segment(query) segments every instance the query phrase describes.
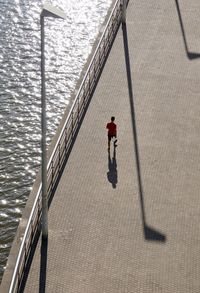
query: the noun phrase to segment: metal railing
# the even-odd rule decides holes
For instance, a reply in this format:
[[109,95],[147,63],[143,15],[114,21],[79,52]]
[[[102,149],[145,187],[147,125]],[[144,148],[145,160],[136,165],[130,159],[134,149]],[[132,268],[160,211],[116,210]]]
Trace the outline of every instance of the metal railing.
[[[121,21],[122,13],[122,8],[121,1],[117,0],[113,8],[104,31],[102,35],[86,73],[80,87],[70,111],[51,156],[47,168],[47,188],[48,200],[50,197],[56,184],[71,145],[75,134],[80,124],[80,121],[83,116],[91,95],[95,88],[97,80],[100,75],[103,66],[112,44]],[[12,278],[9,290],[9,293],[18,292],[22,278],[34,237],[37,231],[41,221],[41,208],[42,204],[41,193],[41,184],[40,184],[32,209],[29,218],[19,251]]]

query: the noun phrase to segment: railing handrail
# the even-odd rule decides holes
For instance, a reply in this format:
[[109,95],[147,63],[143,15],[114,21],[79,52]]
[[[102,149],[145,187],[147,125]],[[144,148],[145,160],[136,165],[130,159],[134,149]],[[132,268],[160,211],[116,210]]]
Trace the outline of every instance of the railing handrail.
[[12,279],[11,284],[9,289],[9,293],[11,293],[13,292],[13,288],[17,272],[19,264],[19,263],[23,249],[26,239],[30,225],[35,209],[36,205],[37,205],[39,196],[41,191],[42,184],[41,182],[35,199],[32,209],[31,210],[31,211],[26,228],[22,241],[18,255],[14,270]]
[[[100,39],[96,49],[91,60],[82,82],[79,88],[78,92],[65,122],[63,126],[52,153],[49,160],[47,167],[47,172],[48,172],[53,161],[53,159],[59,147],[59,145],[65,131],[67,125],[70,120],[73,116],[73,112],[77,103],[77,100],[79,103],[79,98],[80,94],[83,89],[86,82],[87,78],[91,71],[90,71],[95,62],[94,62],[97,55],[100,50],[104,38],[109,30],[109,25],[113,22],[112,18],[118,6],[120,7],[121,0],[116,0],[111,13],[109,17],[105,28]],[[19,287],[19,282],[22,280],[18,278],[18,274],[20,263],[22,260],[22,258],[24,247],[26,247],[26,243],[32,222],[34,214],[36,210],[39,200],[41,193],[41,188],[42,184],[40,183],[34,202],[27,224],[23,238],[21,243],[14,270],[12,277],[11,283],[9,289],[9,293],[17,292],[15,291],[16,287],[16,283]],[[119,25],[121,21],[119,19],[117,25]],[[38,209],[38,213],[40,213],[39,207]],[[36,227],[35,230],[36,232]]]

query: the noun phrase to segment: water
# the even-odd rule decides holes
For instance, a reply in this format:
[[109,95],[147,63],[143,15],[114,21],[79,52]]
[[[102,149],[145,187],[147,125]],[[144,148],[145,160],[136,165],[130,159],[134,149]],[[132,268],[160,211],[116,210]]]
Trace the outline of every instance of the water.
[[[40,142],[41,138],[40,117],[41,113],[40,92],[40,29],[39,16],[41,9],[41,0],[0,0],[0,281],[1,281],[9,252],[21,215],[41,161]],[[67,16],[67,20],[45,19],[45,38],[47,114],[47,142],[49,143],[56,129],[66,107],[70,105],[70,96],[73,91],[85,63],[91,51],[93,44],[110,6],[113,0],[78,0],[74,1],[64,0],[56,0],[49,3],[63,9]]]

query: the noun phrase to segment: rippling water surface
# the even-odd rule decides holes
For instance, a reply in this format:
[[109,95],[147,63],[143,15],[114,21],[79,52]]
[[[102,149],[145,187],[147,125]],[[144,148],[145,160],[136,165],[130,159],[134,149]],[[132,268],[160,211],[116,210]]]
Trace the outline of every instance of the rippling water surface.
[[[40,97],[40,27],[39,18],[42,2],[37,0],[0,0],[0,120],[0,282],[4,270],[11,245],[24,207],[40,164],[40,141],[41,137],[40,118],[41,108]],[[111,4],[112,0],[78,0],[74,1],[64,0],[55,0],[50,3],[64,10],[67,16],[67,20],[45,19],[46,69],[46,84],[48,128],[48,143],[50,141],[66,107],[70,102],[70,95],[73,91],[97,35]]]

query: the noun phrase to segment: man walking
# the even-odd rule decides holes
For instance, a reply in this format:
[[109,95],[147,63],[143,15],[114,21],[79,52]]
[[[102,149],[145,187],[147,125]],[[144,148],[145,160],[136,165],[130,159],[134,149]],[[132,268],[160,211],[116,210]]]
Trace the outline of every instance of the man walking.
[[111,122],[107,123],[106,129],[107,127],[108,131],[108,152],[110,149],[110,142],[112,138],[115,138],[114,145],[115,148],[116,146],[117,138],[116,140],[117,134],[117,125],[113,122],[115,121],[115,117],[113,115],[111,118]]

